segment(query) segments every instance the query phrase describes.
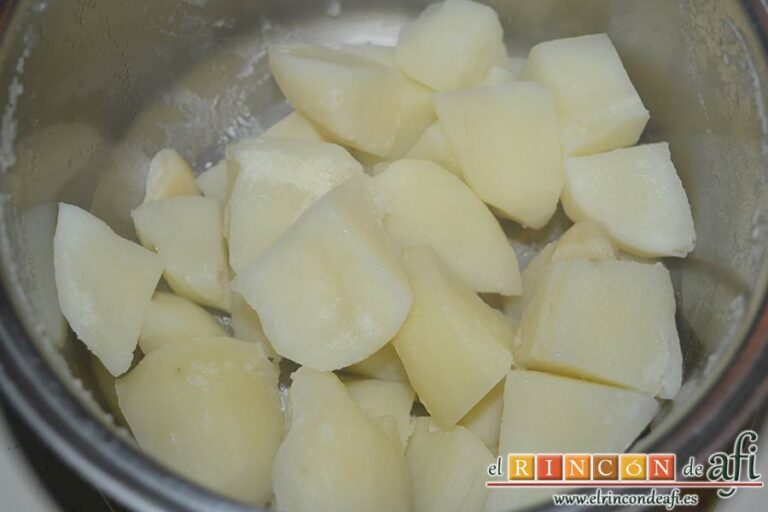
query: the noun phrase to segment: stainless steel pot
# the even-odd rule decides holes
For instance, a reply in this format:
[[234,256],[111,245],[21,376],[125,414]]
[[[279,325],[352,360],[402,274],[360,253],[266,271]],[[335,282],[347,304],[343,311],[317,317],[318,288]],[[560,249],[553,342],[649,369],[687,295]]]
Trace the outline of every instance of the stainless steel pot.
[[[416,0],[219,0],[153,1],[21,0],[3,5],[0,53],[0,90],[5,104],[0,120],[0,261],[3,286],[0,299],[0,385],[31,425],[71,466],[117,500],[139,510],[246,510],[173,475],[143,455],[98,404],[102,400],[87,363],[87,354],[77,343],[67,342],[61,350],[53,349],[44,273],[19,220],[35,205],[60,200],[91,208],[123,235],[132,236],[126,213],[139,201],[148,157],[163,146],[175,146],[200,169],[220,156],[225,142],[261,130],[288,111],[266,67],[264,49],[270,42],[291,40],[319,43],[393,43],[401,23],[421,10],[427,2]],[[685,261],[669,261],[677,284],[680,328],[685,350],[685,386],[680,396],[658,419],[636,449],[675,452],[681,457],[705,455],[726,443],[768,397],[768,257],[768,59],[768,6],[759,0],[491,0],[502,17],[512,53],[524,52],[533,42],[605,30],[611,36],[652,116],[645,140],[669,140],[676,164],[690,196],[699,237],[696,251]],[[510,227],[511,235],[535,243],[548,234],[531,236]]]

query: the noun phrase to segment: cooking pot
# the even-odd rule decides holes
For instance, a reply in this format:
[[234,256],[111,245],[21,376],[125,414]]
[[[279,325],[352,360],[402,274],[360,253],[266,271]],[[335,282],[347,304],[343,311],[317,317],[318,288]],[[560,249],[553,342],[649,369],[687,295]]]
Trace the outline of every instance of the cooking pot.
[[[123,427],[108,414],[86,350],[70,336],[59,341],[61,326],[50,281],[51,263],[44,257],[46,220],[28,223],[30,214],[62,201],[88,208],[124,237],[135,237],[127,213],[141,201],[148,160],[159,149],[172,145],[200,171],[218,160],[226,143],[262,130],[290,111],[269,73],[264,49],[273,42],[394,44],[401,24],[422,10],[427,0],[199,0],[169,1],[18,0],[2,4],[0,56],[0,216],[0,384],[4,393],[43,440],[77,471],[115,500],[140,510],[236,511],[248,509],[181,479],[141,453]],[[631,77],[652,116],[642,141],[668,141],[691,203],[698,234],[697,248],[687,259],[667,261],[677,288],[678,323],[684,350],[685,384],[678,398],[666,407],[634,449],[703,457],[725,445],[754,416],[768,396],[768,98],[768,5],[759,0],[490,0],[505,26],[510,54],[522,55],[538,41],[606,31],[617,47]],[[535,248],[562,230],[562,220],[535,235],[505,224],[519,248]]]

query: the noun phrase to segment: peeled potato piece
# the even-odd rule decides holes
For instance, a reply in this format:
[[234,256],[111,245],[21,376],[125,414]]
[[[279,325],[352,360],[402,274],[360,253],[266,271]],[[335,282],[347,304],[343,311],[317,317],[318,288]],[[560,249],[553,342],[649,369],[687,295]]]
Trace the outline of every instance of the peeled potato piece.
[[546,85],[551,92],[557,105],[565,154],[570,155],[587,155],[633,145],[637,142],[649,118],[649,114],[630,80],[612,43],[606,34],[595,34],[540,43],[532,48],[522,72],[523,80],[533,80]]
[[438,91],[446,91],[470,87],[481,81],[501,53],[505,51],[503,44],[503,31],[497,14],[491,7],[465,0],[447,0],[426,8],[417,19],[403,27],[396,50],[395,60],[398,66],[410,77]]
[[446,430],[442,430],[434,424],[429,417],[414,419],[415,429],[406,453],[406,458],[412,481],[414,502],[414,510],[421,512],[476,512],[482,509],[489,491],[485,486],[488,465],[493,462],[494,457],[480,440],[464,427],[456,426]]
[[144,202],[148,202],[178,196],[191,196],[200,195],[200,191],[196,183],[194,173],[187,162],[173,149],[167,148],[158,152],[151,161],[147,178]]
[[690,206],[684,189],[673,164],[667,143],[657,143],[613,151],[588,157],[570,158],[566,160],[566,184],[562,199],[566,213],[573,221],[590,220],[600,223],[623,250],[645,257],[659,257],[668,256],[683,257],[693,250],[696,238]]
[[158,292],[153,298],[144,320],[139,340],[139,346],[145,355],[162,346],[196,337],[222,337],[227,335],[216,319],[202,308],[188,299],[170,293]]
[[406,372],[399,357],[391,344],[387,344],[381,349],[367,358],[344,369],[344,373],[355,376],[386,381],[408,383],[408,378]]
[[576,257],[598,260],[614,260],[618,258],[618,252],[614,244],[605,231],[599,224],[589,221],[583,221],[575,224],[565,232],[557,242],[552,257],[554,261]]
[[669,274],[662,264],[648,265],[623,261],[597,261],[575,258],[553,263],[540,284],[540,288],[524,311],[519,333],[522,343],[515,354],[517,362],[530,369],[550,371],[633,389],[654,396],[670,399],[675,396],[681,385],[682,359],[675,321],[675,298]]
[[[660,409],[655,399],[635,392],[573,379],[532,371],[512,370],[506,378],[499,454],[503,457],[510,453],[619,453],[625,451],[642,432]],[[506,512],[530,506],[549,497],[556,489],[497,489],[490,492],[485,508],[485,512]]]
[[120,407],[139,444],[146,452],[174,470],[196,482],[229,497],[257,506],[264,506],[272,497],[272,465],[283,435],[283,419],[280,406],[277,371],[257,345],[229,338],[199,338],[161,347],[149,354],[127,375],[116,382]]
[[58,220],[53,243],[56,287],[61,310],[75,333],[100,360],[113,376],[117,376],[129,369],[138,340],[142,323],[153,293],[163,271],[163,262],[157,255],[116,235],[106,224],[80,208],[62,203],[59,207]]
[[198,303],[226,311],[230,310],[229,272],[221,222],[221,206],[217,200],[205,197],[175,197],[143,204],[132,213],[138,237],[144,246],[157,252],[165,264],[164,277],[174,292]]
[[232,285],[258,313],[265,331],[274,348],[281,356],[318,370],[336,370],[363,360],[383,347],[399,329],[410,310],[412,298],[407,279],[375,213],[375,206],[367,188],[369,177],[353,177],[334,189],[310,207],[292,227],[254,263],[238,274]]
[[350,395],[363,413],[373,420],[384,417],[391,417],[395,422],[399,441],[404,451],[412,432],[411,410],[414,402],[415,396],[413,389],[406,383],[375,380],[359,380],[346,383]]
[[528,82],[510,82],[501,85],[481,87],[463,91],[436,94],[432,99],[441,124],[459,159],[466,182],[485,202],[496,208],[499,213],[528,227],[536,229],[543,227],[555,212],[564,182],[559,134],[552,96],[540,85]]
[[523,294],[519,296],[503,297],[503,313],[516,321],[520,320],[524,310],[527,305],[532,299],[541,281],[549,267],[557,244],[553,242],[544,247],[526,266],[521,273],[521,278],[523,289]]
[[464,283],[449,272],[445,265],[428,246],[406,248],[402,258],[414,295],[413,307],[407,320],[392,342],[403,363],[411,382],[421,401],[439,425],[448,427],[456,423],[502,379],[512,365],[512,357],[508,347],[512,345],[513,334],[507,324]]
[[127,424],[119,407],[116,389],[116,381],[112,374],[108,371],[96,356],[90,356],[91,372],[94,378],[98,390],[108,413],[112,415],[113,420],[116,424],[123,425]]
[[276,497],[276,509],[282,512],[386,512],[411,510],[411,497],[408,473],[403,454],[396,438],[389,437],[384,429],[374,424],[357,406],[341,382],[331,373],[318,372],[305,367],[292,374],[293,382],[289,395],[290,420],[288,433],[277,454],[274,469],[274,489]]
[[296,139],[308,141],[323,142],[329,142],[316,126],[315,126],[303,116],[297,112],[293,112],[276,123],[261,135],[265,137],[274,137]]
[[196,179],[197,185],[204,195],[218,200],[224,205],[228,200],[229,194],[228,173],[226,160],[223,160],[200,174]]
[[257,137],[241,141],[227,148],[227,160],[239,169],[229,204],[229,242],[230,264],[235,273],[239,273],[248,265],[258,260],[271,245],[280,238],[305,210],[328,191],[356,174],[362,174],[362,168],[344,149],[333,144],[284,138]]
[[511,295],[520,294],[522,290],[516,255],[497,220],[488,209],[463,182],[435,164],[425,160],[401,160],[390,165],[386,171],[376,176],[373,181],[376,189],[382,193],[386,203],[385,227],[393,240],[403,245],[429,245],[434,249],[451,270],[475,291]]
[[426,129],[416,143],[407,153],[405,157],[411,159],[430,160],[461,179],[463,179],[461,168],[456,155],[451,147],[439,122],[436,122]]
[[231,324],[235,338],[259,344],[267,356],[274,361],[279,361],[280,357],[276,352],[269,341],[264,331],[257,313],[251,308],[239,294],[234,293],[232,299]]
[[483,85],[498,85],[513,81],[516,79],[516,76],[510,71],[504,68],[495,66],[490,69],[488,73],[481,83]]
[[504,382],[502,380],[461,419],[459,424],[468,430],[484,443],[491,453],[496,454],[498,451]]

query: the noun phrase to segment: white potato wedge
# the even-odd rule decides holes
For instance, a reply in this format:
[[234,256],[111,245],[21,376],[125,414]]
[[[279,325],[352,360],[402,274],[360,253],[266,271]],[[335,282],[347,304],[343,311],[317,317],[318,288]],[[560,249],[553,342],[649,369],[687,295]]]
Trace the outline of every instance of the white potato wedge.
[[336,370],[363,360],[383,347],[399,330],[410,310],[412,297],[408,282],[395,253],[376,215],[374,203],[368,188],[368,178],[363,175],[350,179],[327,194],[308,209],[280,240],[270,247],[259,260],[242,271],[232,283],[233,290],[240,293],[260,317],[264,330],[276,351],[282,356],[317,370]]
[[480,401],[506,374],[512,363],[510,349],[514,335],[507,324],[461,280],[452,274],[429,246],[419,246],[405,249],[402,260],[413,291],[413,307],[407,320],[392,342],[421,401],[440,426],[449,427],[456,423]]
[[225,311],[230,310],[229,271],[222,229],[221,205],[215,199],[197,196],[170,198],[143,204],[132,213],[138,237],[145,247],[156,251],[164,263],[164,277],[174,292],[195,302]]
[[665,256],[684,257],[694,249],[696,237],[690,206],[684,189],[673,164],[667,143],[657,143],[613,151],[588,157],[570,158],[566,160],[566,183],[562,199],[564,210],[573,221],[591,220],[603,225],[622,250],[646,257],[661,257]]
[[[655,399],[631,391],[539,372],[512,370],[506,378],[499,454],[503,457],[510,453],[619,453],[625,451],[642,432],[658,412],[659,406]],[[485,512],[506,512],[533,505],[558,491],[554,489],[497,489],[490,493],[485,508]]]
[[624,68],[616,49],[606,34],[595,34],[540,43],[532,48],[525,64],[522,74],[522,79],[536,81],[547,86],[556,101],[565,155],[587,155],[629,146],[637,142],[649,119],[649,115]]
[[483,202],[460,180],[435,164],[425,160],[400,160],[390,165],[386,171],[372,179],[376,190],[382,194],[386,205],[384,224],[392,240],[402,245],[430,245],[451,270],[476,292],[497,293],[505,295],[516,295],[523,292],[515,253],[497,220]]
[[374,421],[383,417],[391,417],[395,421],[400,445],[404,451],[412,432],[411,410],[415,399],[415,394],[412,388],[406,383],[375,380],[358,380],[345,383],[351,396],[362,412]]
[[323,135],[320,130],[303,116],[297,112],[293,112],[276,123],[261,135],[265,137],[274,137],[296,139],[308,141],[323,142],[329,142],[328,138]]
[[623,261],[597,261],[575,258],[552,263],[537,292],[524,311],[519,332],[522,344],[515,353],[517,362],[527,368],[558,373],[633,389],[654,396],[667,399],[674,398],[681,385],[682,357],[675,321],[675,297],[669,274],[662,264],[646,265]]
[[411,159],[430,160],[461,179],[463,179],[461,168],[456,155],[451,147],[439,122],[436,122],[426,129],[422,135],[415,144],[406,154],[405,158]]
[[504,380],[499,383],[462,418],[459,424],[467,429],[485,444],[489,451],[493,454],[498,453],[499,440],[502,411]]
[[483,80],[480,85],[486,85],[486,86],[503,84],[511,81],[515,81],[516,77],[512,72],[505,68],[493,66]]
[[151,161],[147,178],[144,202],[148,202],[178,196],[193,196],[200,195],[200,190],[196,184],[194,172],[189,165],[177,151],[169,147],[158,152]]
[[134,243],[118,237],[105,223],[80,208],[62,203],[59,207],[58,220],[53,246],[56,287],[62,312],[77,336],[100,360],[113,376],[117,376],[129,369],[138,340],[142,323],[153,293],[163,271],[163,262],[158,256]]
[[225,337],[226,333],[217,320],[204,309],[193,302],[183,297],[169,293],[157,292],[154,296],[144,319],[139,340],[139,347],[143,353],[147,354],[162,346],[172,343],[185,341],[192,338],[201,337]]
[[438,91],[446,91],[465,88],[475,85],[483,79],[503,49],[503,31],[497,13],[490,7],[467,0],[447,0],[429,7],[415,20],[402,28],[395,55],[396,64],[410,77]]
[[546,245],[526,266],[521,273],[521,278],[523,289],[522,296],[503,297],[503,311],[505,315],[517,322],[521,320],[524,309],[531,300],[538,289],[539,284],[549,268],[557,243],[553,242]]
[[226,160],[224,159],[203,172],[195,179],[198,187],[206,197],[210,197],[218,200],[223,204],[227,203],[229,196],[229,192],[228,173]]
[[345,368],[344,373],[346,374],[369,379],[376,379],[386,381],[408,383],[408,378],[402,363],[393,346],[389,343],[372,355],[361,361]]
[[396,438],[390,437],[383,428],[373,423],[357,406],[342,383],[331,373],[318,372],[305,367],[292,374],[293,382],[289,395],[289,429],[285,440],[278,450],[274,468],[274,489],[276,497],[276,510],[283,512],[386,512],[411,510],[411,494],[407,468],[403,454]]
[[352,176],[362,173],[362,167],[341,147],[333,144],[295,139],[266,137],[257,137],[243,140],[226,148],[229,165],[238,169],[229,204],[229,262],[236,275],[250,264],[258,260],[270,246],[282,236],[307,208],[327,192]]
[[227,496],[257,506],[264,506],[272,498],[272,469],[274,458],[283,436],[283,418],[280,406],[277,371],[257,345],[229,338],[198,338],[180,343],[163,346],[149,354],[126,376],[117,381],[117,393],[120,407],[139,445],[150,455],[172,469],[202,485]]
[[456,426],[446,430],[442,430],[434,424],[430,418],[422,417],[414,420],[415,428],[406,453],[406,458],[412,482],[414,502],[414,510],[421,512],[476,512],[482,510],[489,491],[485,486],[488,467],[495,458],[482,442],[463,426]]
[[280,357],[272,346],[264,331],[257,313],[247,304],[240,294],[233,293],[232,300],[231,325],[235,338],[259,344],[269,359],[275,362],[279,362]]
[[582,221],[575,224],[564,233],[557,242],[552,257],[553,261],[577,257],[596,260],[618,260],[618,252],[615,246],[603,228],[595,222],[589,221]]
[[494,207],[503,215],[528,227],[536,229],[543,227],[555,212],[563,186],[564,177],[559,135],[554,105],[551,95],[540,85],[529,82],[510,82],[501,85],[481,87],[464,91],[437,94],[432,98],[441,124],[461,163],[463,175],[468,184],[485,202]]

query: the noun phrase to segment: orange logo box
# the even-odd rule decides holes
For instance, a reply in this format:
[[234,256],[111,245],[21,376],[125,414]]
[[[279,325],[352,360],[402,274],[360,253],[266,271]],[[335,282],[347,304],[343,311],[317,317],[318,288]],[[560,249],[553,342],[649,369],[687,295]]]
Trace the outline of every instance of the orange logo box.
[[619,459],[618,455],[593,455],[592,460],[592,478],[595,480],[618,480],[619,472]]
[[648,478],[651,480],[667,480],[674,481],[676,478],[676,454],[650,454],[648,457]]
[[647,474],[646,455],[642,454],[622,454],[620,458],[620,466],[621,480],[647,480]]
[[591,477],[591,456],[587,454],[566,454],[563,458],[563,471],[565,480],[589,480]]
[[553,454],[555,455],[539,454],[536,458],[536,480],[563,480],[563,455]]
[[508,454],[508,480],[533,480],[535,476],[535,456],[528,454]]

